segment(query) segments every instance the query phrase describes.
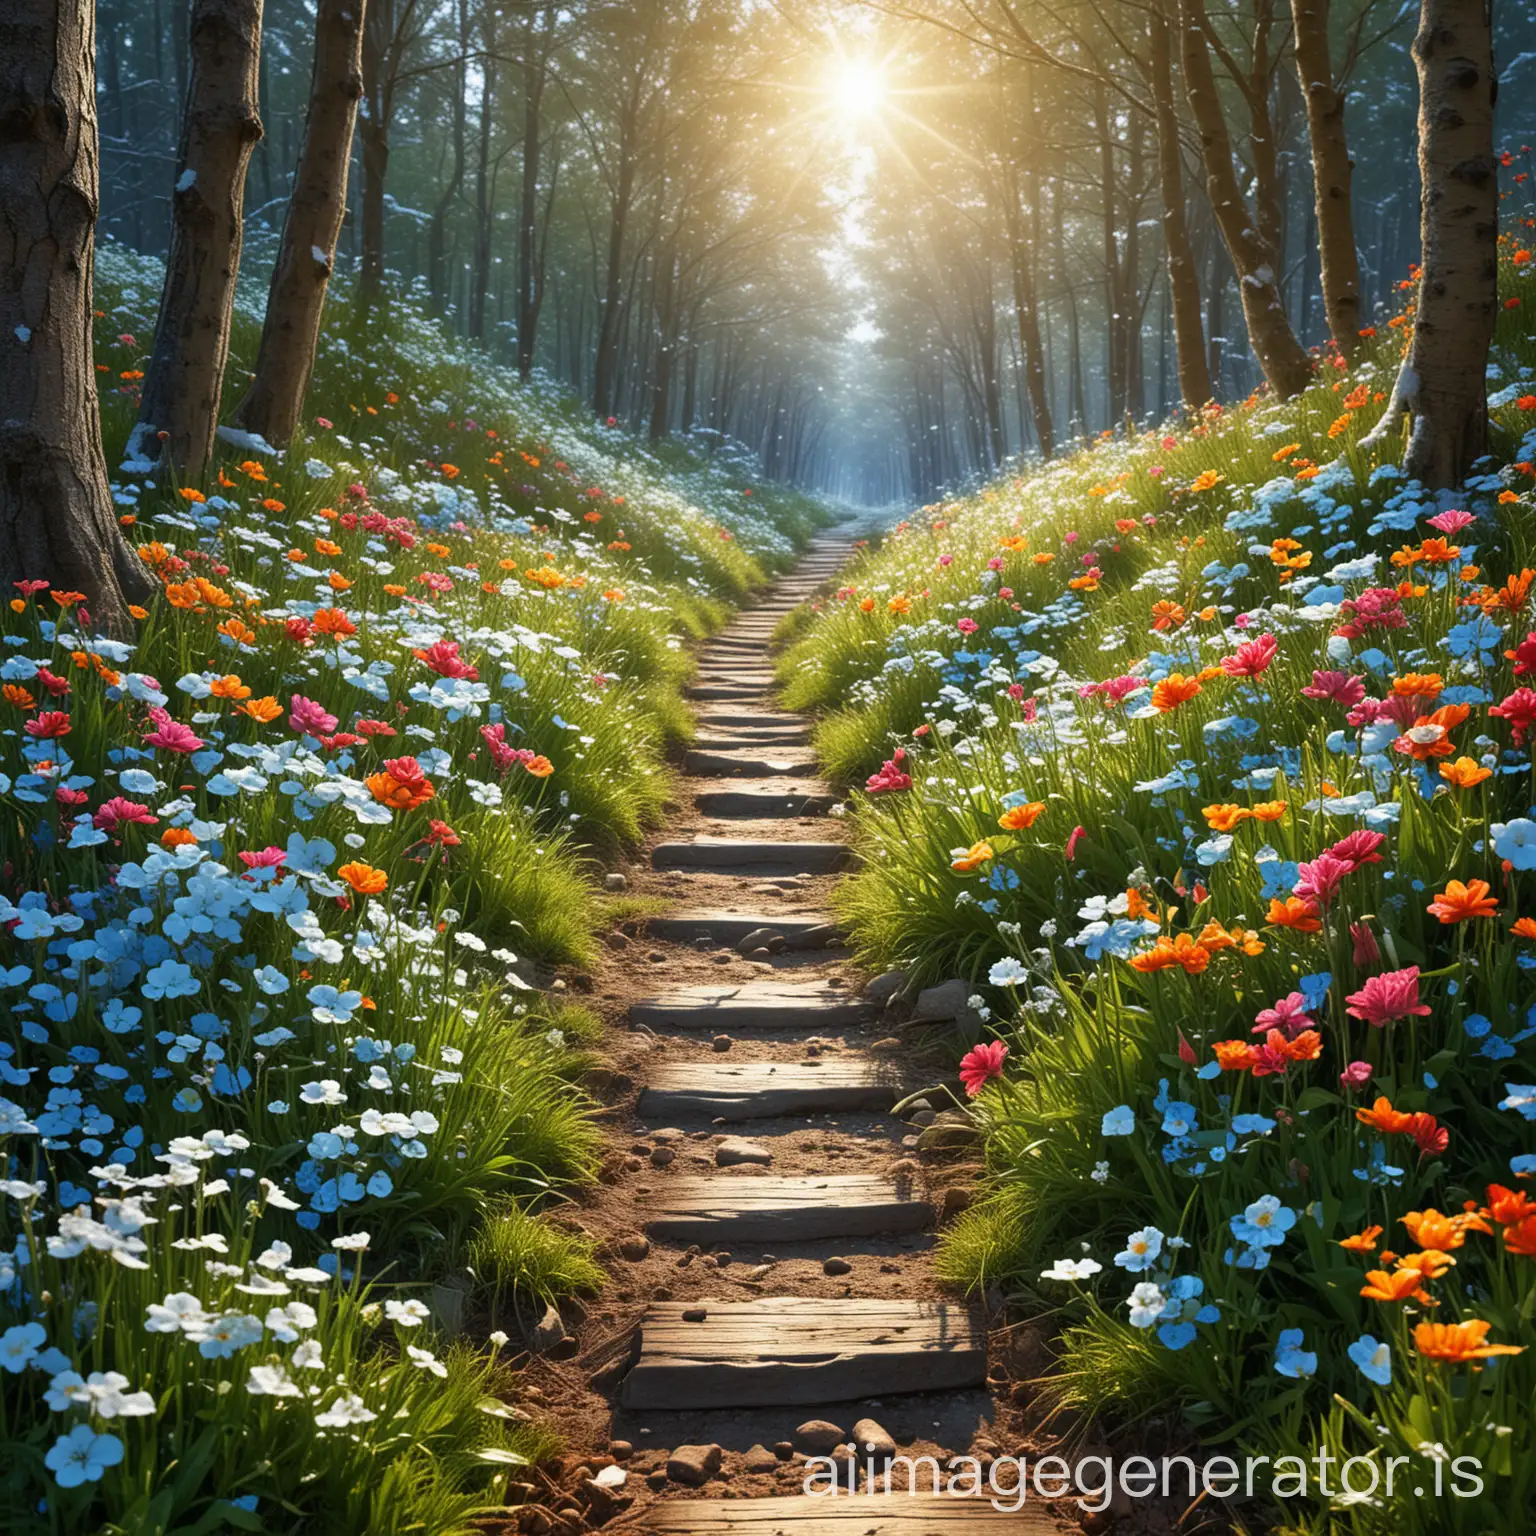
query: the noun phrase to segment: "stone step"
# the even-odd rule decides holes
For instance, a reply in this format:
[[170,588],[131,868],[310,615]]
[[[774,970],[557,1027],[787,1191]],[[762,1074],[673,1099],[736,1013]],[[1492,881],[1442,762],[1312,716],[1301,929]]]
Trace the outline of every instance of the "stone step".
[[[641,1322],[639,1355],[621,1387],[621,1402],[626,1408],[688,1410],[817,1404],[902,1393],[979,1387],[986,1382],[987,1335],[979,1313],[964,1304],[922,1301],[772,1297],[743,1302],[652,1302]],[[703,1311],[702,1321],[684,1321],[684,1314]]]
[[786,938],[786,948],[823,947],[806,941],[831,928],[830,941],[841,946],[843,936],[832,913],[788,913],[744,914],[715,909],[700,909],[647,918],[644,926],[648,937],[679,942],[692,942],[700,938],[707,938],[723,946],[734,945],[748,934],[760,929],[767,929]]
[[695,718],[701,729],[757,729],[770,730],[809,729],[813,723],[810,717],[802,714],[776,711],[769,708],[750,710],[725,708],[696,711]]
[[741,751],[767,751],[803,748],[810,746],[810,732],[806,730],[763,731],[757,732],[738,729],[695,737],[691,750],[714,753]]
[[665,1123],[721,1120],[728,1123],[859,1110],[882,1111],[890,1109],[907,1088],[895,1068],[863,1057],[824,1057],[804,1062],[732,1062],[680,1063],[655,1067],[639,1098],[636,1114],[643,1119]]
[[768,690],[764,687],[709,683],[689,685],[685,690],[686,697],[703,701],[713,700],[722,701],[754,701],[762,699]]
[[814,775],[818,765],[813,758],[801,749],[786,749],[770,758],[764,755],[764,749],[730,753],[690,750],[685,754],[684,766],[686,773],[697,776],[738,777],[755,779]]
[[629,1008],[630,1023],[656,1030],[707,1031],[713,1033],[752,1029],[829,1030],[855,1026],[870,1016],[870,1006],[859,998],[826,988],[821,982],[801,983],[766,980],[731,984],[699,984],[675,988],[664,994],[635,1001]]
[[825,814],[840,798],[815,781],[784,782],[782,788],[770,783],[745,785],[738,788],[707,790],[695,795],[695,806],[706,815],[724,818],[784,818]]
[[[664,1499],[647,1507],[636,1524],[648,1536],[966,1536],[973,1528],[990,1525],[998,1536],[1055,1536],[1059,1524],[1038,1502],[1007,1512],[1013,1500],[1005,1495],[999,1510],[986,1498],[904,1490],[898,1473],[889,1492],[853,1494],[810,1494],[722,1499]],[[915,1474],[915,1488],[932,1490],[931,1475],[923,1467]]]
[[701,837],[688,842],[659,843],[652,851],[652,866],[657,869],[677,868],[744,869],[754,874],[765,867],[797,873],[827,873],[846,866],[856,857],[848,845],[837,842],[740,839]]
[[933,1208],[887,1178],[871,1175],[779,1177],[742,1174],[670,1177],[662,1188],[641,1199],[639,1207],[645,1229],[651,1236],[677,1242],[710,1245],[746,1242],[802,1242],[916,1232],[932,1224]]

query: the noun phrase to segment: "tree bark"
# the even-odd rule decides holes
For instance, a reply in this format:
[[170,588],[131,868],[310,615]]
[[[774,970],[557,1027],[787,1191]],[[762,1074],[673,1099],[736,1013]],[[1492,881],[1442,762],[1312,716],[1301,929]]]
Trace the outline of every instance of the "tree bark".
[[385,189],[390,153],[390,125],[393,109],[393,62],[395,31],[395,0],[369,0],[362,48],[363,100],[358,129],[361,146],[362,191],[361,203],[361,254],[356,300],[358,311],[366,315],[381,301],[384,269],[385,216]]
[[1149,75],[1155,113],[1163,233],[1180,396],[1187,409],[1198,410],[1214,397],[1206,354],[1198,273],[1190,236],[1183,191],[1182,151],[1175,103],[1170,24],[1177,0],[1156,0],[1150,15]]
[[1383,441],[1411,414],[1412,425],[1403,464],[1407,473],[1436,489],[1458,485],[1487,447],[1486,366],[1497,317],[1497,180],[1493,147],[1493,110],[1497,91],[1488,0],[1421,0],[1420,26],[1412,47],[1420,83],[1419,137],[1422,269],[1413,337],[1385,414],[1364,442],[1371,447]]
[[1351,187],[1353,166],[1344,126],[1345,94],[1335,88],[1328,32],[1330,0],[1291,0],[1296,72],[1305,103],[1309,132],[1324,309],[1332,338],[1345,359],[1352,359],[1360,341],[1360,275],[1352,212]]
[[179,173],[172,205],[172,230],[156,333],[144,381],[139,420],[130,444],[130,456],[171,465],[185,480],[200,478],[212,454],[230,338],[233,304],[241,251],[244,185],[248,162],[263,132],[257,103],[262,0],[193,0],[189,29],[190,73],[178,155]]
[[334,268],[335,250],[345,212],[348,171],[358,102],[362,92],[361,53],[365,0],[318,0],[315,51],[308,115],[266,311],[253,381],[235,416],[239,426],[284,447],[297,428],[314,361],[328,282]]
[[[1271,239],[1273,188],[1265,189],[1263,174],[1256,178],[1260,183],[1257,212],[1251,219],[1234,171],[1233,148],[1217,89],[1204,30],[1206,0],[1180,0],[1183,66],[1187,94],[1199,133],[1209,201],[1238,277],[1240,293],[1251,346],[1274,393],[1283,400],[1299,393],[1311,382],[1311,361],[1292,330],[1282,304],[1276,267],[1278,253]],[[1255,145],[1257,153],[1273,161],[1272,134],[1268,143]]]
[[102,445],[91,336],[94,235],[98,204],[99,148],[95,101],[94,5],[91,0],[8,0],[0,16],[0,246],[0,505],[0,581],[8,593],[17,579],[46,579],[56,590],[84,592],[92,620],[112,633],[128,632],[127,603],[147,597],[151,585],[120,532],[114,513]]
[[548,76],[551,41],[556,23],[553,11],[545,6],[528,13],[522,32],[523,139],[517,230],[516,271],[515,357],[519,376],[525,383],[531,375],[536,355],[536,334],[543,294],[538,237],[538,189],[541,165],[543,122],[543,98]]

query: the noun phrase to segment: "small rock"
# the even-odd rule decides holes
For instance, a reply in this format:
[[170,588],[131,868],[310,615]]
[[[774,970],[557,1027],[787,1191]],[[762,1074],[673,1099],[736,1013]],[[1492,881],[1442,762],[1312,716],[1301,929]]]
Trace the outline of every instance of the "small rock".
[[651,951],[646,958],[651,963],[663,963],[669,958],[664,952],[656,951]]
[[[750,961],[762,963],[769,961],[774,953],[765,946],[746,952],[746,958]],[[764,964],[763,969],[771,970],[772,968]]]
[[666,1475],[670,1480],[690,1486],[700,1486],[717,1473],[722,1463],[722,1449],[718,1444],[677,1446],[667,1460]]
[[712,1041],[712,1050],[717,1053],[724,1053],[731,1050],[734,1042],[730,1036],[722,1034],[714,1037]]
[[934,1022],[969,1019],[973,1012],[969,1006],[968,999],[972,991],[971,984],[963,978],[953,978],[935,986],[924,989],[918,994],[911,1022]]
[[708,1316],[707,1308],[701,1307],[692,1307],[684,1310],[681,1315],[683,1322],[701,1322],[706,1320]]
[[630,1262],[638,1262],[646,1258],[651,1250],[649,1240],[642,1234],[632,1234],[622,1239],[619,1246],[619,1252],[624,1259]]
[[824,1420],[812,1420],[801,1424],[795,1430],[793,1436],[793,1449],[809,1454],[824,1454],[842,1445],[848,1439],[845,1431],[835,1424]]
[[693,942],[693,947],[697,952],[706,953],[714,948],[714,943],[711,937],[704,935],[695,938]]
[[626,875],[615,872],[604,876],[604,889],[609,892],[621,892],[627,889],[628,882]]
[[750,1269],[741,1277],[744,1282],[753,1283],[762,1281],[769,1273],[771,1268],[770,1264],[760,1264]]
[[793,1443],[787,1440],[774,1443],[773,1452],[780,1461],[787,1461],[792,1458],[794,1451]]
[[668,1166],[676,1157],[676,1153],[671,1147],[656,1147],[650,1154],[650,1163],[657,1168]]
[[839,928],[834,924],[820,924],[804,931],[797,940],[796,947],[808,949],[826,947],[840,940],[842,936]]
[[634,1449],[632,1443],[626,1440],[612,1440],[608,1446],[608,1453],[617,1463],[626,1461],[633,1455]]
[[896,1445],[894,1439],[879,1423],[870,1417],[857,1421],[853,1428],[852,1437],[861,1456],[867,1456],[879,1460],[888,1460],[896,1455]]
[[551,1304],[547,1306],[545,1312],[533,1330],[532,1346],[535,1353],[545,1353],[551,1351],[565,1337],[565,1327],[557,1308]]
[[574,1358],[579,1352],[580,1348],[579,1341],[573,1336],[565,1335],[556,1342],[548,1351],[549,1359],[557,1361]]
[[725,965],[729,964],[736,958],[733,954],[727,953],[718,953],[711,957],[713,963],[720,965]]
[[758,1474],[776,1472],[779,1462],[775,1454],[760,1443],[750,1447],[743,1457],[743,1469],[750,1474]]
[[529,1506],[520,1512],[518,1523],[520,1530],[532,1536],[542,1536],[552,1528],[553,1520],[548,1511],[538,1506]]
[[659,1492],[666,1488],[668,1481],[667,1473],[661,1470],[650,1472],[646,1479],[648,1487],[654,1491]]
[[598,1471],[593,1480],[605,1488],[614,1489],[622,1488],[627,1480],[627,1473],[620,1467],[616,1465],[611,1465]]
[[932,1108],[917,1109],[910,1117],[910,1123],[923,1128],[933,1124],[937,1118],[937,1114]]
[[759,949],[766,950],[771,956],[785,949],[786,941],[784,935],[769,927],[761,927],[751,931],[740,939],[735,947],[739,954],[748,955]]
[[715,1147],[715,1162],[718,1167],[727,1167],[741,1165],[752,1165],[767,1166],[772,1160],[772,1153],[768,1148],[742,1137],[728,1136]]
[[722,1269],[728,1267],[732,1261],[732,1255],[728,1252],[722,1252],[714,1256],[714,1261],[717,1267]]
[[840,1257],[830,1257],[824,1261],[823,1268],[825,1274],[829,1276],[842,1276],[851,1273],[853,1266],[847,1259]]
[[628,937],[621,932],[616,931],[605,936],[605,942],[609,948],[615,951],[622,951],[628,949],[630,941]]
[[939,1217],[940,1221],[948,1221],[968,1209],[973,1201],[973,1191],[967,1186],[950,1186],[943,1191],[940,1202]]
[[921,1151],[949,1150],[972,1146],[980,1140],[980,1131],[973,1125],[937,1123],[928,1127],[918,1136],[916,1144]]
[[594,1478],[580,1480],[576,1489],[577,1495],[586,1505],[593,1524],[604,1524],[616,1511],[618,1500],[615,1491]]
[[877,1004],[883,1004],[904,986],[906,979],[904,973],[898,970],[893,970],[872,979],[863,989],[865,997]]

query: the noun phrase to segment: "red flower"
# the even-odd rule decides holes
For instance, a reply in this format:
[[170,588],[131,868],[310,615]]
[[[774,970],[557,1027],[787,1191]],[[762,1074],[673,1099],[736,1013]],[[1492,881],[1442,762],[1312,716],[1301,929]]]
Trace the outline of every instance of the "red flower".
[[68,734],[72,728],[72,722],[68,713],[60,711],[46,711],[23,723],[23,729],[29,736],[40,739],[56,739]]
[[105,801],[92,817],[95,829],[115,832],[127,824],[157,825],[157,818],[152,815],[148,807],[119,796]]
[[974,1046],[960,1062],[959,1075],[969,1097],[976,1097],[988,1081],[1002,1076],[1004,1058],[1008,1055],[1008,1047],[1004,1042],[996,1040]]
[[1234,654],[1222,659],[1221,665],[1227,676],[1256,678],[1262,675],[1271,664],[1277,651],[1278,642],[1274,634],[1266,632],[1260,636],[1247,640],[1238,645]]
[[902,770],[900,765],[905,759],[905,748],[897,748],[892,758],[884,763],[878,773],[869,776],[866,782],[866,792],[872,795],[910,790],[912,783],[911,775]]
[[1411,966],[1394,972],[1385,973],[1368,978],[1361,989],[1347,998],[1346,1013],[1379,1028],[1396,1019],[1430,1015],[1431,1009],[1419,1001],[1419,967]]

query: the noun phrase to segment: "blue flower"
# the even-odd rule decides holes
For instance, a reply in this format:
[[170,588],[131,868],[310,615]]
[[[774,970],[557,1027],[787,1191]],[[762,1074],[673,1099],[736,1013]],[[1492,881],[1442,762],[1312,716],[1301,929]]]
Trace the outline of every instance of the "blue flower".
[[1195,1339],[1197,1331],[1194,1322],[1181,1321],[1161,1324],[1157,1330],[1158,1339],[1169,1349],[1175,1351],[1183,1349]]
[[1102,1120],[1101,1131],[1105,1137],[1132,1135],[1135,1129],[1135,1117],[1129,1105],[1121,1105],[1105,1113]]
[[1281,1203],[1277,1196],[1266,1195],[1253,1202],[1240,1214],[1230,1218],[1229,1225],[1234,1237],[1253,1248],[1277,1247],[1283,1244],[1287,1233],[1295,1225],[1296,1213]]
[[1360,1371],[1368,1380],[1379,1386],[1390,1385],[1392,1378],[1390,1345],[1366,1333],[1348,1347],[1347,1353]]
[[1315,1374],[1317,1366],[1317,1354],[1302,1350],[1303,1332],[1300,1328],[1281,1331],[1277,1345],[1274,1362],[1275,1369],[1279,1374],[1297,1379],[1309,1377]]
[[1536,1085],[1525,1085],[1505,1082],[1506,1098],[1499,1102],[1498,1109],[1516,1111],[1527,1121],[1536,1120]]

